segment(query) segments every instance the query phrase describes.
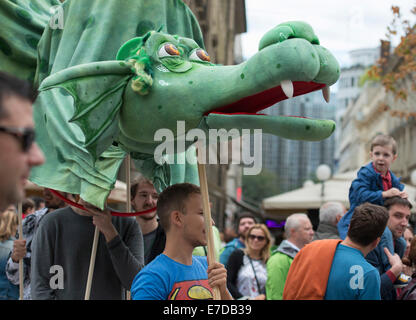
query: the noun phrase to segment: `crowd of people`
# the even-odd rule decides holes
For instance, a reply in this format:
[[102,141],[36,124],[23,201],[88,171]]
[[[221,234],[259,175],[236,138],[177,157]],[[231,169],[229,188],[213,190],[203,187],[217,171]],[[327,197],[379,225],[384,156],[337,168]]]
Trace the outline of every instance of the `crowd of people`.
[[[319,210],[319,223],[315,232],[309,216],[304,213],[293,213],[286,218],[284,225],[285,239],[278,244],[266,225],[246,211],[235,216],[235,238],[229,239],[213,225],[215,261],[207,261],[207,236],[200,187],[187,183],[175,184],[158,193],[150,180],[140,177],[133,182],[130,188],[132,207],[135,211],[150,211],[133,217],[112,216],[108,209],[101,210],[89,204],[75,194],[61,193],[64,197],[81,205],[84,209],[70,205],[45,188],[43,198],[25,199],[24,186],[32,167],[44,163],[44,156],[34,140],[34,126],[31,107],[36,95],[27,83],[7,74],[0,73],[0,202],[0,299],[19,299],[19,282],[23,282],[23,299],[84,299],[95,230],[99,232],[90,299],[126,299],[143,300],[211,299],[215,297],[224,300],[238,299],[267,300],[321,299],[332,300],[379,300],[416,299],[416,239],[413,228],[409,223],[412,206],[403,185],[389,168],[397,157],[397,144],[391,136],[378,135],[371,141],[370,154],[371,162],[361,168],[351,186],[349,196],[349,211],[339,202],[324,203]],[[22,238],[18,233],[18,217],[16,203],[22,203]],[[19,279],[19,262],[23,264],[23,279]]]

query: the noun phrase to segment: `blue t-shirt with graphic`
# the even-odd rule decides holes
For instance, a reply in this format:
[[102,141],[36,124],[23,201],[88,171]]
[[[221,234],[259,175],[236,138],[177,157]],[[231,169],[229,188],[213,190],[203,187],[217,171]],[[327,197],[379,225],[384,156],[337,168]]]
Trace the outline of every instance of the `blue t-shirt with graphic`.
[[208,284],[208,279],[207,270],[208,266],[206,257],[196,256],[192,256],[192,265],[185,265],[175,261],[164,254],[160,254],[149,264],[144,267],[136,276],[132,283],[131,292],[133,300],[204,300],[213,298],[211,287]]
[[335,252],[327,285],[325,300],[380,300],[380,276],[378,270],[366,261],[362,253],[357,249],[340,244],[339,244]]

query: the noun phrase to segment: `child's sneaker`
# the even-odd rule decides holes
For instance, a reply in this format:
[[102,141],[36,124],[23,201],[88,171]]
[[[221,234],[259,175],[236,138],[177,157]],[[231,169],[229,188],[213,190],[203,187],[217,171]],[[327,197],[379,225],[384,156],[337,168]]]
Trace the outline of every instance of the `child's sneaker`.
[[411,279],[412,278],[403,273],[401,273],[394,283],[394,287],[397,288],[402,288],[406,286],[408,286],[407,285]]

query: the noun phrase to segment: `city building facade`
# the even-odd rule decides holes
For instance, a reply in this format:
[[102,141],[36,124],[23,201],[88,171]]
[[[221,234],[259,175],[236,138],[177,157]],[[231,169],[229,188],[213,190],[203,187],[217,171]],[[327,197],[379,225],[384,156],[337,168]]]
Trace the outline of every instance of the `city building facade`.
[[[368,80],[364,85],[361,94],[354,104],[349,105],[342,120],[343,138],[340,148],[340,156],[339,171],[344,172],[358,169],[362,165],[370,161],[370,142],[374,136],[381,133],[390,135],[394,137],[398,144],[398,159],[392,164],[392,169],[398,176],[402,177],[403,182],[410,183],[410,173],[416,169],[416,155],[414,151],[416,147],[416,93],[413,89],[413,82],[409,79],[400,82],[402,87],[407,88],[408,94],[406,101],[395,98],[392,93],[387,92],[380,81],[372,80]],[[391,55],[388,59],[386,70],[396,70],[400,65],[401,61],[397,56]]]
[[341,167],[341,162],[345,162],[345,158],[342,160],[342,152],[345,148],[351,128],[345,127],[344,117],[349,117],[351,111],[349,108],[356,102],[362,91],[362,84],[360,80],[367,69],[377,61],[380,56],[380,48],[366,48],[349,51],[350,61],[350,65],[342,67],[340,77],[337,84],[337,91],[336,118],[337,128],[334,134],[336,143],[335,156],[335,171],[341,171],[345,169]]
[[[276,173],[279,190],[282,193],[301,187],[306,180],[316,180],[315,175],[316,168],[321,164],[328,164],[333,170],[334,164],[335,137],[332,135],[328,138],[322,141],[315,142],[290,140],[274,136],[267,134],[263,134],[263,168],[264,168]],[[330,103],[325,102],[321,91],[317,91],[305,95],[282,101],[275,105],[263,111],[266,114],[278,116],[299,116],[317,119],[328,119],[335,120],[335,116],[336,94],[331,94]]]

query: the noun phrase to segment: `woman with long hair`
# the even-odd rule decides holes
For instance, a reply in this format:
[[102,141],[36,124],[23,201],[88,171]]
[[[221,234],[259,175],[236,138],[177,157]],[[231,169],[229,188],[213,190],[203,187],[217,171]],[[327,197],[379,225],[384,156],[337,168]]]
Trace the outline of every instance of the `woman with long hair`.
[[0,214],[0,300],[17,300],[19,297],[19,293],[18,286],[12,284],[8,279],[6,275],[5,270],[6,264],[10,253],[13,247],[13,242],[15,238],[18,226],[18,216],[16,210],[14,206],[8,206],[10,207]]
[[400,290],[400,295],[398,299],[401,300],[416,300],[416,237],[413,237],[411,241],[409,252],[407,256],[403,258],[403,264],[407,266],[411,269],[412,273],[412,278],[409,282],[408,285]]
[[248,230],[245,242],[245,250],[237,249],[231,254],[226,266],[228,274],[227,279],[227,285],[230,292],[235,299],[248,299],[265,300],[265,288],[267,277],[267,272],[266,265],[267,261],[270,256],[271,240],[271,235],[265,224],[255,224]]
[[403,271],[406,275],[411,276],[412,276],[413,272],[412,267],[407,265],[406,266],[405,259],[409,258],[408,257],[410,252],[410,246],[411,242],[414,237],[413,231],[412,227],[408,226],[405,231],[403,236],[406,242],[406,248],[402,259],[403,265]]

